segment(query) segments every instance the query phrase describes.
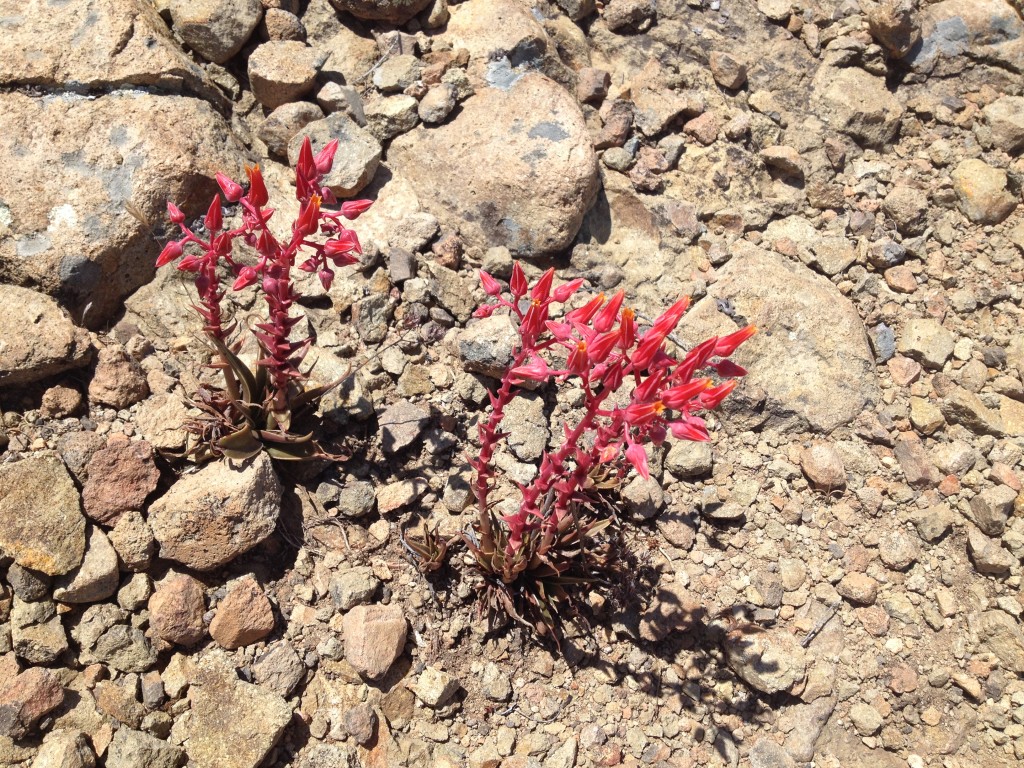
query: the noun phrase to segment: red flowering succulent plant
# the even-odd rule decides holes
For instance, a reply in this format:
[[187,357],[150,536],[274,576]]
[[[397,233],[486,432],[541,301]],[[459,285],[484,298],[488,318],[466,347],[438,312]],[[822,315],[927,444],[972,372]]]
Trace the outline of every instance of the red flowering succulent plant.
[[[194,399],[205,415],[191,427],[201,436],[199,452],[242,459],[265,450],[275,459],[304,459],[327,456],[310,433],[293,432],[294,424],[315,407],[321,397],[334,386],[309,388],[300,366],[313,341],[308,338],[292,340],[292,331],[302,318],[290,313],[297,299],[292,268],[317,273],[326,291],[330,287],[335,268],[356,263],[361,249],[357,234],[341,222],[355,218],[371,205],[367,200],[346,201],[339,206],[330,189],[320,185],[332,166],[339,142],[332,141],[315,156],[308,138],[303,143],[296,168],[296,196],[301,206],[287,240],[280,241],[268,226],[275,209],[266,207],[270,198],[259,166],[246,167],[248,190],[222,173],[216,177],[225,201],[240,206],[240,225],[226,230],[220,195],[214,197],[202,222],[202,235],[186,225],[184,213],[172,203],[167,204],[171,220],[180,227],[183,236],[166,244],[157,261],[158,268],[179,259],[177,269],[193,273],[200,301],[194,307],[204,321],[204,333],[214,346],[225,383],[224,390],[201,388]],[[225,319],[222,303],[227,293],[221,282],[224,268],[235,292],[254,284],[266,302],[267,317],[250,328],[262,352],[253,371],[237,357],[244,341],[236,336],[237,321]],[[239,240],[245,246],[253,264],[239,259]]]
[[[582,286],[579,279],[553,288],[554,270],[546,271],[531,287],[518,263],[514,264],[507,298],[499,281],[481,271],[482,287],[493,300],[475,313],[484,318],[503,308],[518,321],[519,341],[498,390],[490,395],[490,416],[479,425],[480,452],[470,460],[475,471],[476,520],[463,537],[478,572],[484,604],[493,615],[504,613],[557,640],[563,609],[573,607],[573,586],[599,584],[622,563],[608,530],[614,519],[598,501],[601,494],[618,485],[632,469],[644,478],[650,477],[644,445],[662,443],[670,433],[679,440],[709,440],[707,425],[697,413],[717,407],[747,371],[727,358],[757,330],[751,325],[726,336],[711,338],[680,354],[669,338],[689,305],[686,298],[677,301],[644,330],[620,291],[610,298],[601,294],[555,320],[552,307],[564,303]],[[499,516],[490,500],[497,473],[493,458],[504,436],[502,425],[506,408],[528,381],[534,386],[552,381],[579,386],[583,395],[582,412],[574,424],[564,423],[559,448],[544,452],[535,478],[519,488],[513,511]],[[448,545],[428,536],[415,544],[428,571],[438,563]]]

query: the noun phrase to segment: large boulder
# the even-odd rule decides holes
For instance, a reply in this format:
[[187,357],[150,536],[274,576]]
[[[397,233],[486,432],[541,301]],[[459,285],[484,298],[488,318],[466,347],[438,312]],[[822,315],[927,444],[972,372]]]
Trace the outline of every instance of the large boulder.
[[737,325],[719,310],[720,301],[733,308],[734,315],[756,325],[761,331],[742,346],[732,358],[750,371],[729,401],[736,418],[750,418],[755,400],[765,398],[764,418],[776,426],[807,428],[826,433],[853,420],[869,402],[877,400],[879,393],[874,362],[862,322],[855,307],[830,281],[810,271],[807,267],[739,240],[734,246],[735,256],[718,272],[719,278],[708,290],[708,296],[697,303],[683,321],[681,330],[687,339],[694,341],[736,330]]
[[1024,70],[1024,23],[1019,12],[1006,0],[945,0],[937,3],[924,5],[920,13],[921,41],[906,58],[914,70],[943,76],[959,72],[972,61],[983,61],[1018,73]]
[[168,493],[156,500],[150,507],[148,521],[159,544],[161,556],[200,571],[211,570],[227,563],[258,544],[273,533],[280,511],[282,490],[269,457],[262,453],[252,459],[240,464],[223,461],[210,463],[194,474],[187,475],[178,480]]
[[30,284],[64,300],[75,317],[91,327],[99,327],[121,308],[123,298],[152,278],[160,246],[152,231],[166,225],[165,201],[176,200],[190,216],[203,212],[216,188],[213,177],[219,169],[237,177],[244,161],[242,150],[223,119],[206,102],[178,96],[157,96],[135,91],[116,93],[93,99],[67,95],[37,99],[18,92],[0,95],[5,128],[0,138],[0,160],[6,170],[0,177],[0,282]]
[[4,306],[4,312],[0,314],[0,387],[27,384],[86,364],[90,359],[92,348],[88,334],[77,327],[53,299],[28,289],[10,285],[0,285],[0,306]]
[[39,85],[54,88],[90,89],[129,86],[153,86],[166,91],[192,93],[220,101],[224,99],[198,66],[182,51],[151,4],[147,2],[120,2],[116,0],[81,0],[77,2],[56,4],[43,0],[27,0],[6,7],[17,9],[3,12],[3,33],[0,37],[0,86]]
[[581,111],[572,96],[555,82],[538,73],[528,73],[505,87],[486,88],[465,102],[459,115],[444,126],[428,128],[420,127],[394,140],[389,149],[388,161],[393,171],[409,180],[425,209],[447,226],[461,231],[467,246],[483,250],[493,246],[503,245],[517,256],[528,257],[560,251],[570,245],[598,191],[598,165]]

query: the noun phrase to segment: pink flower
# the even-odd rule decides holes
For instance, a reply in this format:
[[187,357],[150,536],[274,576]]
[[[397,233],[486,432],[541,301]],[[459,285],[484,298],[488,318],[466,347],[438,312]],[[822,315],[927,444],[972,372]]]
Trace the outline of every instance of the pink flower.
[[238,201],[243,195],[243,188],[237,183],[224,174],[218,172],[216,175],[216,180],[225,197],[228,201],[233,203]]
[[510,373],[514,384],[521,384],[527,381],[536,381],[541,382],[545,381],[550,377],[552,373],[548,365],[544,359],[538,355],[533,355],[527,364],[512,369]]

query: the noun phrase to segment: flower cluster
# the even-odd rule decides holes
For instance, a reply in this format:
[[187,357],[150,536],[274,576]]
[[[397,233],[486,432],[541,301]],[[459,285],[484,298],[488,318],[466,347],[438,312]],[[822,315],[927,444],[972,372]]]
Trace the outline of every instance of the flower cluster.
[[661,444],[669,433],[681,440],[708,440],[707,424],[696,413],[717,407],[747,371],[727,359],[757,329],[750,325],[724,337],[712,337],[680,355],[670,350],[669,338],[689,305],[685,297],[671,306],[643,331],[633,310],[625,306],[622,291],[607,299],[602,293],[556,320],[551,318],[553,304],[565,303],[582,285],[580,279],[553,288],[553,270],[546,271],[531,287],[517,262],[509,284],[510,298],[506,298],[499,282],[485,272],[480,273],[485,292],[495,300],[477,310],[477,317],[487,317],[503,306],[518,320],[520,342],[499,389],[491,397],[491,415],[479,428],[480,452],[473,462],[476,473],[475,489],[480,512],[478,526],[484,534],[492,534],[488,497],[494,475],[493,454],[503,435],[501,425],[506,407],[524,382],[573,381],[583,390],[583,413],[575,425],[565,424],[560,448],[545,453],[534,481],[523,487],[518,510],[499,519],[507,528],[508,555],[514,554],[528,537],[545,537],[558,529],[575,504],[586,498],[593,470],[609,470],[623,478],[631,465],[645,479],[649,474],[644,444]]
[[[204,331],[218,349],[230,397],[244,401],[228,342],[236,328],[235,322],[226,323],[221,306],[225,293],[221,285],[221,271],[224,266],[233,279],[231,289],[237,291],[256,284],[267,305],[267,319],[254,325],[253,332],[263,353],[257,364],[269,376],[268,403],[262,404],[272,416],[270,428],[288,431],[290,420],[289,402],[304,379],[299,367],[312,341],[308,339],[291,340],[291,332],[300,319],[290,313],[296,299],[292,268],[317,273],[325,290],[330,288],[335,268],[356,263],[361,247],[355,232],[343,225],[342,220],[353,220],[372,204],[366,200],[338,202],[323,180],[330,171],[339,143],[333,140],[314,156],[308,137],[302,145],[296,169],[296,196],[301,207],[286,241],[279,240],[268,226],[275,209],[266,207],[270,197],[259,166],[247,167],[248,189],[222,173],[216,176],[224,200],[240,207],[240,225],[226,230],[220,194],[214,197],[203,220],[201,234],[186,225],[184,213],[172,203],[167,204],[171,220],[180,227],[183,236],[166,244],[157,261],[159,267],[180,259],[177,269],[194,273],[199,300],[196,308],[204,320]],[[248,247],[250,257],[244,264],[236,254],[238,240]]]

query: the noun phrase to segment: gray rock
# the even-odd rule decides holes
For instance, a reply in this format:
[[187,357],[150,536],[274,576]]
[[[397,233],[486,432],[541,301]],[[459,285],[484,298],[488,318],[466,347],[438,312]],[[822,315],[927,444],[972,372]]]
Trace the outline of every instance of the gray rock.
[[157,546],[152,531],[140,512],[132,510],[121,515],[110,534],[110,540],[124,568],[134,572],[144,571],[149,567],[156,553]]
[[718,271],[718,280],[708,288],[708,296],[695,304],[679,332],[690,344],[737,330],[735,324],[719,311],[717,301],[727,300],[752,323],[761,328],[789,328],[785,339],[777,333],[755,335],[730,358],[750,371],[723,406],[730,419],[743,419],[759,408],[765,413],[759,419],[778,426],[810,425],[815,431],[826,433],[860,415],[866,403],[879,397],[874,358],[870,351],[859,314],[849,301],[825,278],[784,257],[743,243],[742,239],[733,244],[733,258]]
[[409,54],[400,54],[386,58],[373,72],[372,79],[374,86],[383,93],[391,93],[403,91],[420,80],[423,65],[416,56]]
[[386,453],[391,454],[397,453],[409,445],[418,438],[429,422],[431,413],[429,407],[423,404],[411,402],[407,400],[401,400],[390,407],[379,417],[382,444]]
[[456,104],[456,88],[448,83],[441,83],[430,88],[420,101],[418,107],[418,116],[423,123],[433,125],[442,123],[452,111]]
[[969,526],[968,535],[968,549],[977,571],[983,574],[1002,575],[1007,574],[1017,561],[1013,555],[1002,547],[998,539],[990,538],[973,526]]
[[106,535],[98,526],[91,526],[87,533],[87,544],[84,559],[78,568],[57,580],[53,595],[55,600],[65,603],[83,603],[96,602],[106,599],[116,592],[119,580],[118,556]]
[[991,141],[996,148],[1011,154],[1016,152],[1024,147],[1024,97],[1004,95],[984,107],[982,112],[990,133]]
[[420,674],[416,681],[411,687],[413,691],[420,700],[429,707],[436,708],[443,706],[461,687],[459,679],[434,666],[428,666]]
[[913,522],[918,533],[922,539],[930,543],[934,543],[940,539],[951,529],[955,518],[952,510],[945,504],[939,504],[921,511],[914,517]]
[[888,143],[895,137],[904,111],[903,105],[887,88],[884,78],[874,76],[857,67],[837,68],[821,66],[814,80],[812,102],[818,117],[836,129],[849,135],[864,146],[878,147]]
[[[389,149],[389,166],[413,185],[425,210],[437,216],[444,228],[458,228],[468,248],[502,245],[520,257],[550,253],[566,248],[579,230],[584,214],[595,198],[598,186],[596,159],[579,105],[563,88],[537,72],[529,72],[505,88],[486,88],[465,102],[457,117],[438,127],[420,128],[396,138]],[[490,170],[484,175],[478,171],[484,166]],[[522,128],[511,132],[513,124]],[[488,201],[484,212],[481,201]]]
[[954,386],[939,402],[939,408],[944,418],[950,423],[962,425],[976,434],[989,434],[1002,437],[1004,431],[1002,419],[999,412],[988,409],[977,395],[959,386]]
[[6,574],[6,581],[15,595],[22,600],[28,602],[40,601],[49,597],[52,586],[52,580],[47,575],[37,571],[33,571],[22,567],[14,562],[9,568]]
[[280,738],[292,718],[292,707],[277,694],[238,679],[232,665],[211,662],[198,665],[188,695],[191,706],[191,716],[185,729],[189,759],[197,765],[221,768],[257,768]]
[[794,760],[785,749],[766,737],[761,737],[750,750],[749,757],[751,768],[797,768]]
[[0,285],[0,303],[7,309],[0,317],[0,388],[27,384],[88,364],[92,349],[87,332],[77,328],[56,302],[47,296],[28,289],[11,285]]
[[25,602],[15,597],[10,613],[11,637],[14,653],[31,664],[52,664],[70,647],[60,618],[57,614],[55,606],[51,601]]
[[327,82],[316,95],[317,104],[323,109],[324,113],[329,114],[340,111],[347,115],[360,126],[365,126],[366,121],[362,103],[362,97],[356,89],[333,82]]
[[146,733],[122,726],[114,735],[107,752],[106,763],[107,768],[179,768],[185,761],[186,755],[183,749]]
[[287,156],[290,142],[296,135],[303,134],[307,124],[324,119],[324,112],[316,105],[302,100],[281,105],[271,112],[257,130],[257,137],[265,143],[269,152],[275,155],[283,157]]
[[548,420],[544,412],[544,399],[535,394],[524,392],[512,400],[505,409],[501,429],[508,433],[507,444],[513,455],[519,460],[525,462],[532,462],[539,459],[547,446],[550,435],[548,428]]
[[81,564],[85,549],[85,519],[81,511],[79,493],[57,454],[39,453],[21,461],[0,465],[0,553],[12,558],[21,566],[50,575],[60,575],[70,572]]
[[901,531],[884,534],[879,540],[879,555],[884,565],[888,568],[899,571],[905,570],[920,558],[920,550],[917,542]]
[[1000,485],[993,487],[986,488],[973,498],[970,503],[971,517],[980,530],[988,536],[995,537],[1001,536],[1005,529],[1007,520],[1012,513],[1017,496],[1017,492],[1006,486]]
[[851,706],[849,713],[850,719],[859,734],[864,737],[873,735],[879,731],[883,725],[884,721],[880,713],[872,706],[861,702],[857,702]]
[[258,544],[274,532],[281,505],[281,487],[268,455],[261,454],[243,463],[215,462],[207,465],[195,473],[181,477],[170,490],[151,505],[148,520],[160,547],[160,556],[199,570],[211,570],[225,564]]
[[459,354],[466,370],[480,373],[495,379],[500,378],[511,362],[514,349],[519,338],[516,326],[507,314],[497,314],[471,324],[459,334],[458,341]]
[[378,724],[378,717],[374,709],[368,704],[363,703],[346,710],[344,718],[345,729],[357,743],[365,746],[372,740]]
[[904,184],[898,184],[887,194],[882,203],[882,210],[891,220],[895,222],[900,233],[907,235],[922,234],[926,228],[928,223],[927,215],[929,208],[929,203],[927,194],[921,190]]
[[186,45],[207,60],[219,64],[225,63],[239,51],[259,24],[263,8],[258,0],[169,0],[167,5],[173,19],[175,31]]
[[760,692],[770,694],[788,690],[804,680],[807,664],[806,653],[792,633],[782,630],[773,630],[757,632],[746,632],[739,629],[726,633],[725,644],[726,657],[730,667],[745,681]]
[[1024,673],[1024,637],[1019,622],[1008,614],[998,610],[991,610],[983,612],[978,619],[976,627],[981,647],[985,651],[992,653],[999,659],[1001,667],[1018,674]]
[[294,135],[290,141],[287,152],[290,166],[296,164],[304,137],[309,136],[315,153],[332,140],[338,139],[340,143],[331,171],[324,179],[324,183],[340,198],[350,197],[361,191],[372,179],[379,165],[382,149],[377,139],[344,112],[336,112],[323,119],[307,123],[301,132]]
[[367,566],[357,566],[343,571],[332,577],[330,584],[330,593],[335,606],[342,612],[346,612],[358,605],[369,603],[380,588],[381,582],[373,573],[372,569]]
[[430,5],[431,0],[331,0],[331,4],[340,10],[349,13],[358,18],[368,20],[389,22],[397,25],[403,24]]
[[402,93],[372,100],[364,105],[364,112],[366,119],[366,129],[378,142],[386,143],[397,137],[412,130],[418,124],[418,103],[414,97]]
[[484,668],[481,678],[481,690],[485,697],[492,701],[503,702],[510,700],[512,693],[512,685],[509,676],[504,672],[494,662],[488,662]]
[[898,352],[930,368],[939,370],[953,353],[954,343],[953,335],[938,321],[931,318],[913,318],[906,322],[899,337]]
[[664,461],[665,469],[677,478],[686,479],[703,476],[710,473],[713,465],[713,455],[711,443],[702,441],[672,441]]
[[47,734],[30,768],[95,768],[96,764],[95,756],[84,733],[76,730],[55,730]]
[[369,483],[364,481],[347,482],[340,492],[337,505],[339,513],[346,517],[356,519],[364,516],[372,511],[376,502],[373,486]]
[[[0,95],[0,110],[5,116],[5,131],[0,140],[0,158],[16,171],[0,176],[0,194],[10,218],[9,236],[0,237],[0,262],[4,263],[5,281],[35,287],[59,298],[77,320],[88,327],[100,327],[124,307],[124,298],[152,280],[160,246],[151,235],[153,226],[166,224],[166,201],[189,201],[184,212],[191,217],[204,211],[216,187],[213,177],[216,170],[238,175],[243,161],[241,146],[213,107],[202,100],[122,88],[97,97],[45,99],[12,92]],[[130,24],[121,45],[132,40],[135,53],[143,53],[145,34],[132,35]],[[128,201],[151,223],[144,223],[125,213]],[[91,42],[88,48],[95,55],[93,30],[86,27],[80,33]],[[44,176],[48,181],[29,196],[24,192]],[[180,295],[171,298],[175,313],[181,315]],[[50,125],[52,130],[39,132],[39,125]],[[65,158],[55,166],[53,157]]]
[[1024,23],[1021,19],[1018,8],[1004,0],[945,0],[922,6],[920,14],[921,42],[905,59],[916,72],[933,74],[943,77],[962,73],[967,60],[976,58],[1011,71],[1024,71],[1024,54],[1018,42],[1024,37]]
[[662,509],[664,505],[664,493],[660,482],[653,477],[646,479],[637,475],[629,481],[619,492],[626,509],[630,514],[643,520],[649,520],[656,516]]
[[121,672],[143,673],[156,665],[157,653],[150,643],[141,629],[121,624],[115,624],[99,637],[90,651],[83,650],[81,658],[89,663],[96,662],[104,663]]
[[298,41],[269,41],[258,46],[248,58],[248,75],[252,92],[258,102],[269,109],[275,109],[289,102],[296,101],[312,90],[322,61],[315,50]]
[[254,681],[261,687],[287,698],[301,681],[305,675],[306,670],[295,650],[286,642],[280,642],[272,646],[256,660],[253,666]]

